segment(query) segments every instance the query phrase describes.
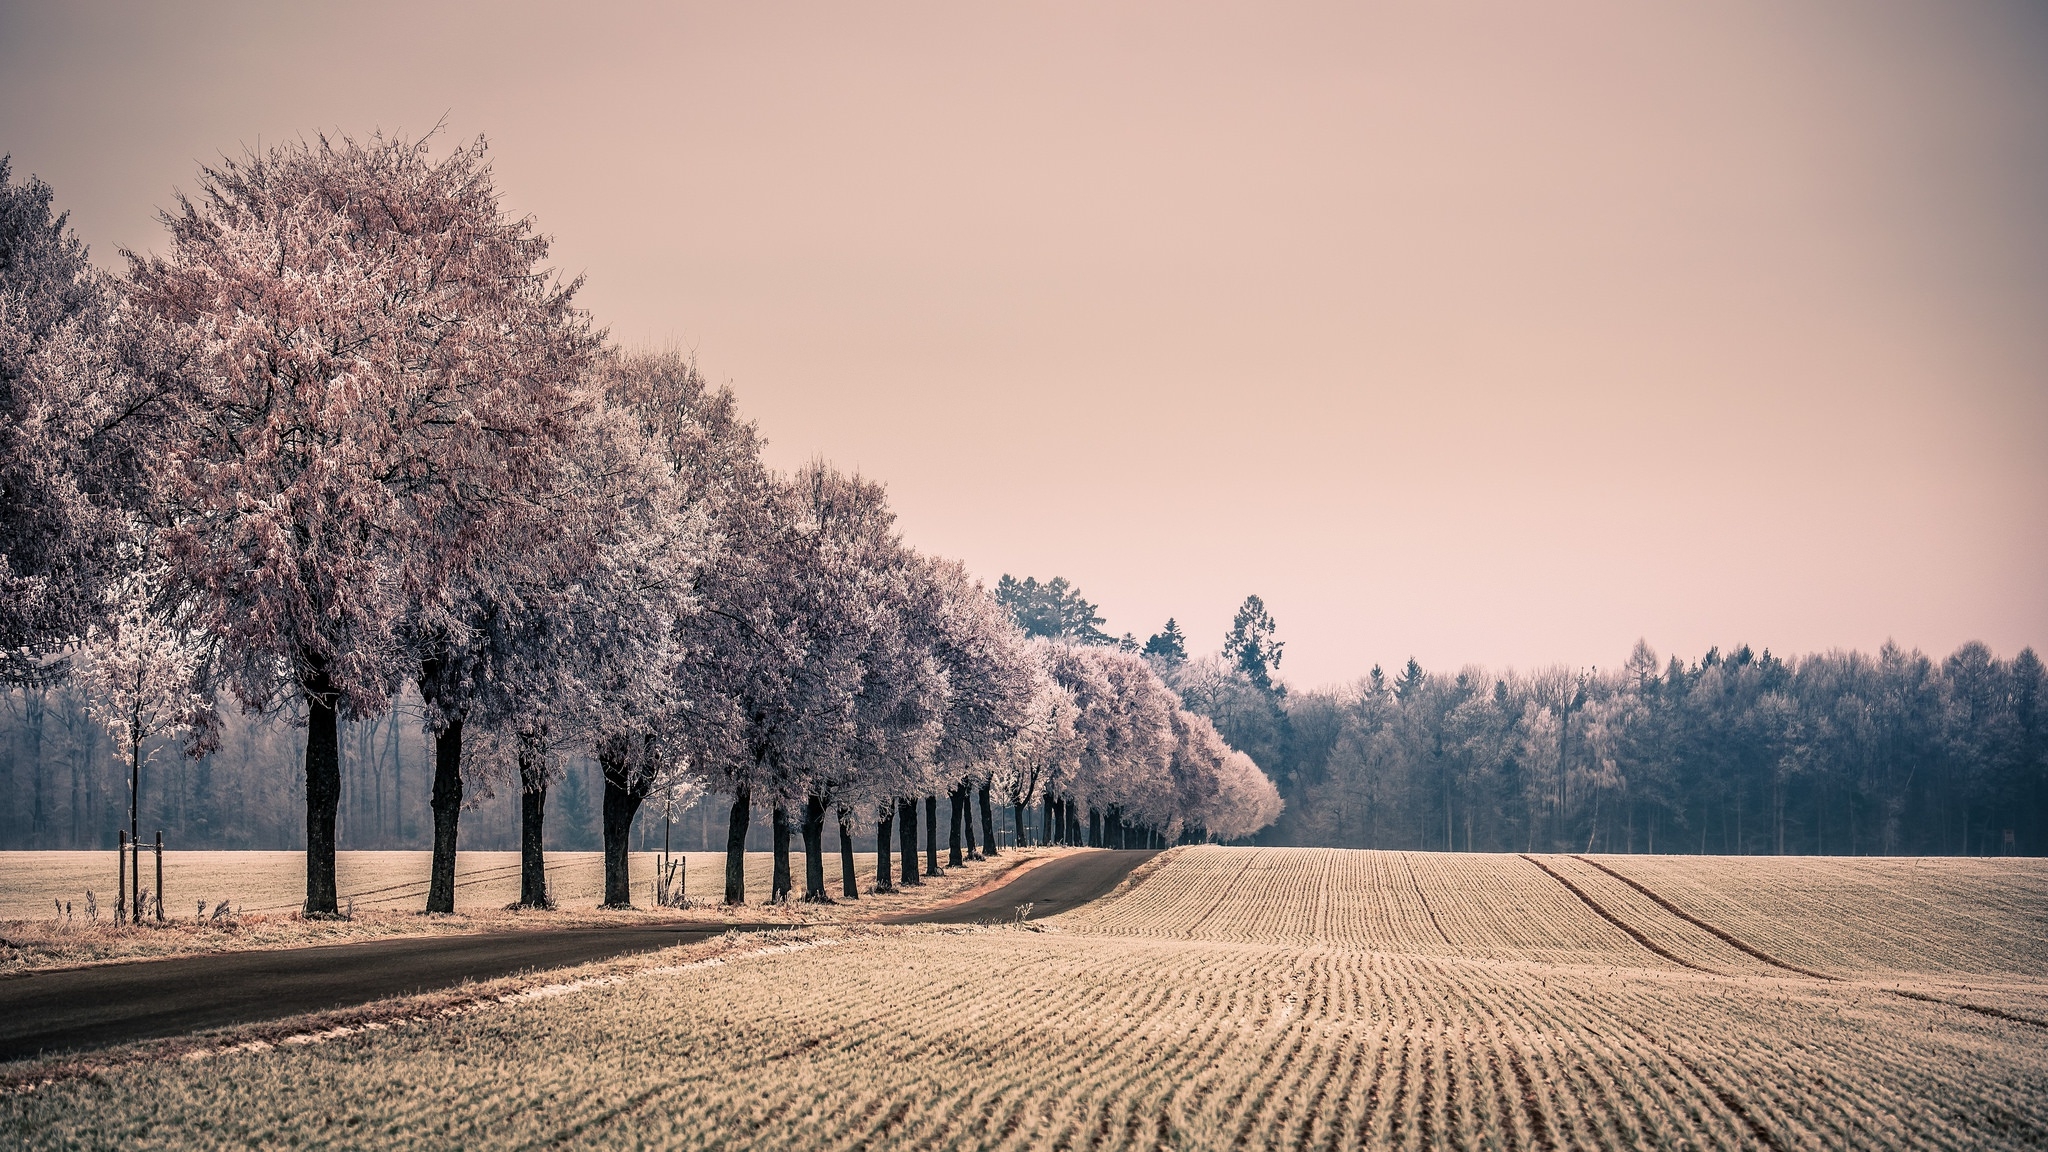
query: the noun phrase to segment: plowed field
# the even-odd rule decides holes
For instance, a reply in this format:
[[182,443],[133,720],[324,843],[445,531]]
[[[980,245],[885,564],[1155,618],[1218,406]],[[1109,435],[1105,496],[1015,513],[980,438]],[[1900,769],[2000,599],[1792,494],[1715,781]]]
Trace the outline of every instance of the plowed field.
[[2015,1148],[2048,1146],[2048,868],[2041,862],[1526,857],[1202,848],[1174,852],[1108,899],[1039,925],[949,930],[821,929],[795,941],[733,945],[713,963],[682,956],[609,970],[609,980],[541,987],[448,1017],[415,1018],[306,1044],[131,1064],[93,1080],[60,1080],[6,1097],[0,1131],[29,1145],[330,1144],[397,1146],[1224,1148]]

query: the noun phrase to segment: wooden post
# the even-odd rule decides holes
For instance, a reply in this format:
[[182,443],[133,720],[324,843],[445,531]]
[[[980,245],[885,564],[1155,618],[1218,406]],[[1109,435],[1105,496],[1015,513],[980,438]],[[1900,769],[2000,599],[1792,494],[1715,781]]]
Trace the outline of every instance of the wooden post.
[[128,851],[127,832],[120,829],[117,833],[117,854],[118,892],[116,910],[116,924],[125,923],[127,903]]
[[163,882],[163,832],[158,829],[155,838],[155,918],[160,923],[164,920],[162,900]]

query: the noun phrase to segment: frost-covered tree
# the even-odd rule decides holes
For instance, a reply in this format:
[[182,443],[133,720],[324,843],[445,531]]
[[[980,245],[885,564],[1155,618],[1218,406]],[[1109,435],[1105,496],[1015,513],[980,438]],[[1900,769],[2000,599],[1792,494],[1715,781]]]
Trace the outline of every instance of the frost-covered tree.
[[942,671],[923,639],[918,610],[920,594],[915,558],[898,546],[873,553],[872,566],[863,576],[865,617],[858,659],[859,680],[843,744],[806,759],[806,900],[823,897],[820,850],[825,811],[836,811],[840,820],[841,893],[856,897],[859,889],[852,875],[850,832],[858,812],[872,809],[890,814],[877,845],[882,860],[879,887],[892,887],[886,831],[895,829],[894,813],[902,797],[924,786],[930,752],[937,741],[947,688]]
[[946,689],[938,736],[932,752],[934,794],[943,792],[950,801],[949,865],[962,864],[971,845],[964,844],[972,804],[981,803],[984,829],[991,817],[989,766],[1000,748],[1027,722],[1034,684],[1032,660],[1023,636],[997,601],[956,562],[921,557],[913,570],[923,594],[918,598],[923,625],[919,632],[943,676]]
[[[93,718],[106,730],[129,772],[129,843],[139,844],[139,804],[142,766],[170,739],[192,736],[193,752],[208,750],[216,725],[209,697],[199,690],[199,674],[204,662],[204,649],[188,632],[165,617],[160,575],[144,556],[137,555],[132,568],[106,593],[108,608],[104,622],[90,627],[79,649],[73,676]],[[143,915],[139,855],[131,859],[132,920],[139,922]]]
[[1045,798],[1046,781],[1071,772],[1079,754],[1074,725],[1077,710],[1073,693],[1053,678],[1050,663],[1049,641],[1033,638],[1025,649],[1031,666],[1031,695],[1024,706],[1017,732],[997,750],[992,767],[994,785],[1011,809],[1014,834],[1019,845],[1029,842],[1025,810]]
[[68,226],[66,214],[53,213],[51,188],[36,178],[14,184],[9,157],[0,156],[0,684],[48,683],[63,673],[58,651],[104,617],[105,596],[132,552],[134,514],[143,496],[138,442],[160,410],[153,394],[128,370],[111,335],[120,313],[116,287],[88,262],[86,249]]
[[306,711],[307,913],[335,912],[334,837],[339,781],[336,717],[377,715],[418,662],[401,642],[400,623],[428,604],[459,614],[448,592],[466,566],[506,551],[504,509],[552,482],[573,423],[571,386],[591,367],[599,339],[572,301],[576,285],[555,283],[542,268],[548,240],[502,211],[481,142],[436,160],[427,143],[380,136],[287,143],[201,170],[197,192],[163,215],[170,243],[163,255],[129,255],[128,281],[136,308],[129,341],[146,350],[153,378],[174,386],[179,402],[156,467],[173,595],[193,602],[196,624],[220,644],[227,681],[246,708],[300,700]]
[[[760,460],[760,441],[754,425],[740,416],[730,389],[709,387],[694,363],[673,350],[615,356],[603,374],[605,401],[638,422],[641,435],[667,467],[668,514],[700,537],[698,550],[684,564],[679,592],[696,588],[720,551],[727,547],[722,526],[747,524],[767,495],[768,475]],[[687,735],[698,701],[675,688],[674,668],[661,677],[622,687],[652,689],[652,698],[623,712],[614,730],[598,738],[597,758],[604,780],[603,817],[607,905],[630,904],[626,848],[632,822],[643,801],[687,766]],[[676,660],[689,661],[688,630],[679,616],[674,640]],[[621,699],[638,700],[638,692],[623,692]]]
[[696,589],[699,606],[685,629],[690,654],[678,672],[677,689],[691,704],[678,729],[687,753],[713,788],[733,797],[728,830],[726,900],[734,905],[744,900],[744,845],[755,801],[769,804],[777,835],[776,898],[789,893],[788,853],[793,810],[809,808],[810,784],[854,738],[856,703],[864,678],[862,659],[872,639],[873,577],[899,548],[880,486],[815,463],[787,480],[771,484],[758,503],[736,507],[717,524],[722,545],[700,574]]
[[[553,485],[538,500],[550,533],[519,558],[505,586],[512,595],[488,622],[479,665],[485,672],[470,702],[492,758],[516,779],[521,794],[522,904],[547,907],[543,853],[546,803],[567,754],[581,752],[626,773],[644,773],[650,787],[665,758],[659,740],[671,702],[664,689],[680,659],[677,622],[695,606],[687,586],[701,559],[699,522],[678,503],[664,451],[633,415],[594,395],[580,408],[581,418]],[[628,903],[623,836],[608,846],[608,889]]]
[[[806,862],[805,900],[825,902],[822,850],[825,817],[861,785],[875,783],[875,769],[894,755],[900,764],[920,762],[937,736],[937,716],[945,686],[920,633],[918,614],[919,572],[896,532],[882,487],[815,462],[792,477],[791,487],[798,515],[792,540],[796,588],[804,616],[805,656],[796,679],[798,723],[785,725],[776,738],[777,806],[800,810]],[[789,894],[786,836],[777,840],[777,868],[783,896]],[[880,742],[881,756],[861,755]]]

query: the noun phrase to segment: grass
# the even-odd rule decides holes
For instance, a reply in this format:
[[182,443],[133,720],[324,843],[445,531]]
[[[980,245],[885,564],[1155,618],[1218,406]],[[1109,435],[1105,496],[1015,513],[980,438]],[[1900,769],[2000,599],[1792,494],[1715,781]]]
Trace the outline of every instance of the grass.
[[346,1021],[274,1026],[253,1050],[246,1034],[135,1051],[114,1074],[54,1078],[24,1067],[0,1105],[0,1132],[25,1147],[235,1145],[688,1147],[1603,1148],[2038,1147],[2048,1142],[2048,1019],[2028,1015],[2047,987],[2048,862],[1733,861],[1205,849],[1180,850],[1111,899],[1029,928],[885,929],[828,925],[539,977]]
[[[657,853],[633,853],[629,859],[637,911],[602,910],[603,860],[599,853],[551,853],[547,855],[552,911],[509,910],[519,893],[517,852],[466,852],[458,855],[456,914],[422,916],[430,854],[423,852],[339,852],[336,867],[342,900],[354,909],[348,921],[306,920],[295,914],[303,899],[304,854],[277,852],[193,852],[165,856],[165,922],[120,927],[112,920],[114,852],[0,852],[0,974],[104,962],[229,950],[302,946],[398,935],[424,935],[614,923],[772,921],[794,926],[837,922],[918,910],[949,901],[1022,863],[1064,850],[1008,850],[994,861],[973,861],[916,887],[831,905],[768,906],[772,854],[747,854],[747,905],[736,910],[723,907],[724,857],[715,853],[683,853],[689,909],[654,909],[652,889]],[[873,884],[873,854],[861,854],[863,892]],[[86,890],[99,898],[99,920],[86,916]],[[236,914],[216,920],[210,912],[219,902],[228,901]],[[828,858],[829,891],[837,892],[837,855]],[[153,861],[144,857],[145,891],[153,888]],[[70,900],[70,916],[58,915],[51,900]],[[208,905],[205,920],[196,913],[201,899]]]

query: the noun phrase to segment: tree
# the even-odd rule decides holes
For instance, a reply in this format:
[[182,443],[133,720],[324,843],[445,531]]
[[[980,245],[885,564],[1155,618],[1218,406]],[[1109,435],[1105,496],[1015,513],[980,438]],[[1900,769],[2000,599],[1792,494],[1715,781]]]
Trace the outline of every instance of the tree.
[[996,592],[997,602],[1010,612],[1018,627],[1029,636],[1064,639],[1083,644],[1107,645],[1115,642],[1099,628],[1104,621],[1097,611],[1064,577],[1056,577],[1042,584],[1029,576],[1020,582],[1006,573],[999,581]]
[[0,156],[0,685],[49,684],[62,677],[61,649],[105,618],[106,593],[132,558],[136,511],[143,497],[138,440],[160,409],[156,397],[128,370],[112,337],[120,305],[110,279],[94,269],[64,214],[52,214],[53,191],[38,178],[12,184],[9,157]]
[[245,708],[270,709],[295,698],[306,709],[307,913],[335,913],[334,838],[339,786],[337,716],[376,716],[416,665],[401,644],[400,623],[420,605],[445,605],[459,571],[505,549],[503,507],[552,482],[561,448],[573,431],[571,388],[594,360],[599,339],[572,301],[577,284],[557,285],[541,270],[548,240],[502,212],[481,143],[435,161],[426,143],[379,136],[288,143],[201,170],[198,193],[162,216],[171,244],[165,256],[127,255],[135,318],[127,337],[177,399],[157,476],[173,596],[195,604],[195,624],[223,648],[223,674]]
[[718,526],[724,545],[697,580],[699,607],[686,628],[691,657],[682,663],[676,687],[692,703],[681,729],[686,751],[713,786],[733,797],[727,844],[726,901],[744,902],[744,844],[755,798],[768,800],[779,826],[775,893],[788,894],[788,810],[808,804],[814,784],[825,786],[819,800],[832,803],[831,763],[856,740],[865,659],[874,645],[880,588],[901,549],[881,487],[816,462],[785,482],[771,484],[764,500]]
[[[546,797],[559,768],[553,747],[590,752],[643,798],[664,767],[660,737],[674,703],[661,691],[682,655],[675,644],[678,619],[694,607],[687,594],[687,576],[701,566],[700,534],[678,504],[662,446],[646,436],[639,419],[596,396],[581,408],[583,420],[559,471],[557,486],[543,498],[551,542],[523,560],[519,611],[509,614],[500,690],[490,695],[494,722],[515,724],[522,800],[522,904],[548,906],[542,850]],[[629,898],[623,832],[607,840],[608,894]]]
[[1241,606],[1225,639],[1223,649],[1225,659],[1263,691],[1284,695],[1284,688],[1277,689],[1271,676],[1278,670],[1285,643],[1274,639],[1278,628],[1261,599],[1255,595],[1249,595]]
[[[110,607],[106,624],[90,627],[83,643],[75,675],[94,718],[104,727],[129,768],[129,842],[139,847],[139,810],[141,767],[158,750],[151,743],[190,734],[194,754],[209,750],[216,728],[209,699],[197,688],[204,652],[191,636],[161,615],[159,576],[142,556],[137,563],[107,595]],[[144,916],[138,849],[131,859],[133,908],[125,913],[136,923]]]
[[[935,783],[948,794],[951,805],[950,865],[960,865],[974,846],[962,843],[963,828],[971,826],[970,805],[979,797],[985,834],[991,817],[989,763],[1028,720],[1034,686],[1034,668],[1023,636],[997,601],[956,562],[926,559],[917,567],[925,590],[926,640],[943,681],[944,692],[938,737],[931,754],[937,770]],[[988,835],[986,847],[994,849],[993,837]]]
[[991,768],[992,786],[1011,808],[1017,845],[1029,843],[1025,811],[1044,797],[1044,787],[1049,780],[1070,771],[1078,756],[1074,724],[1076,709],[1073,693],[1060,685],[1051,672],[1052,642],[1032,637],[1021,647],[1030,673],[1030,694],[1022,708],[1016,730],[995,752]]
[[1142,650],[1145,656],[1154,658],[1169,666],[1178,664],[1186,659],[1185,637],[1174,619],[1170,617],[1162,630],[1148,638]]
[[[722,542],[718,526],[745,520],[749,505],[761,499],[768,478],[759,460],[759,439],[753,424],[741,418],[730,389],[710,389],[693,362],[671,351],[614,357],[603,374],[604,399],[614,411],[637,423],[639,437],[663,464],[667,484],[647,486],[661,498],[646,508],[668,522],[644,524],[645,540],[673,549],[684,531],[701,540],[694,554],[670,553],[659,590],[669,598],[660,609],[675,616],[664,625],[675,629],[674,642],[683,645],[684,594],[697,586]],[[630,705],[613,717],[611,730],[597,735],[597,757],[604,779],[603,825],[607,905],[630,905],[627,844],[634,815],[659,782],[678,768],[692,700],[659,689],[675,681],[673,668],[653,673],[639,660],[619,665],[634,681],[619,685],[608,699]],[[676,647],[671,656],[678,661],[689,658],[686,648]],[[686,614],[700,610],[693,598]]]

